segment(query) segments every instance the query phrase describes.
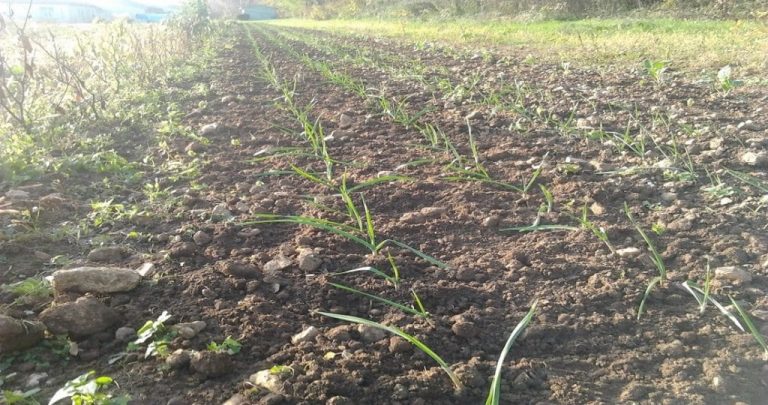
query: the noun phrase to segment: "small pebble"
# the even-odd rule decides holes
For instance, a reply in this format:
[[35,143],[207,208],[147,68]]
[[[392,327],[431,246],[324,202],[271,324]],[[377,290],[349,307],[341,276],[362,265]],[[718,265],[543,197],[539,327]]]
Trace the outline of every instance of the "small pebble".
[[314,326],[310,326],[299,333],[291,337],[291,342],[294,344],[298,344],[303,342],[310,341],[319,335],[320,331]]
[[197,231],[193,236],[193,241],[198,245],[206,245],[211,242],[212,238],[210,235],[205,232],[201,231]]

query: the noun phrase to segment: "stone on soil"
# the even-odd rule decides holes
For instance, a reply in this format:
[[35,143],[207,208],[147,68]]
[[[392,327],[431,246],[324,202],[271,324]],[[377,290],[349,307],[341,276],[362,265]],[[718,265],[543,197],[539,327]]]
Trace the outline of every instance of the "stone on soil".
[[211,212],[211,216],[213,220],[223,221],[228,220],[233,218],[233,214],[231,212],[228,208],[227,205],[222,203],[217,205],[213,208]]
[[677,200],[678,200],[678,194],[673,192],[663,192],[661,195],[661,199],[666,202],[673,202]]
[[221,268],[221,272],[228,275],[239,278],[255,278],[259,276],[260,272],[258,268],[254,265],[249,263],[227,262]]
[[283,376],[278,373],[273,373],[269,370],[261,370],[254,374],[249,377],[249,382],[258,387],[261,387],[271,392],[276,393],[281,393],[283,390]]
[[15,318],[0,314],[0,354],[5,354],[13,351],[26,349],[35,346],[44,337],[45,327],[42,323],[38,322],[26,321],[19,320]]
[[623,257],[635,257],[641,254],[641,250],[639,248],[633,247],[626,247],[628,248],[617,249],[616,252],[618,256]]
[[166,364],[173,369],[183,369],[189,367],[191,360],[191,351],[182,349],[178,349],[170,354],[165,360]]
[[455,369],[455,374],[463,384],[469,387],[483,387],[486,381],[484,374],[478,370],[477,362],[476,362],[472,360],[468,363],[462,363],[458,365]]
[[342,342],[346,341],[350,339],[350,325],[338,325],[328,330],[324,335],[333,341],[338,342]]
[[723,280],[740,284],[752,282],[752,278],[751,274],[742,268],[737,266],[725,266],[723,267],[719,267],[714,270],[715,276],[717,280]]
[[342,129],[347,129],[352,126],[353,122],[352,118],[346,114],[342,113],[339,117],[339,128]]
[[684,217],[673,221],[666,226],[667,230],[675,232],[692,230],[693,226],[693,218],[688,217]]
[[234,395],[224,402],[222,405],[245,405],[249,403],[248,399],[243,395],[238,393]]
[[418,211],[406,213],[401,217],[400,221],[404,223],[420,223],[425,221],[428,219],[437,217],[447,212],[447,208],[443,207],[425,207]]
[[265,272],[271,272],[280,271],[286,269],[292,265],[292,260],[284,256],[278,256],[265,264],[263,268]]
[[125,248],[121,246],[107,246],[98,248],[97,248],[89,252],[87,256],[87,260],[94,262],[106,262],[111,263],[121,261],[125,257],[127,252]]
[[180,336],[186,339],[190,339],[198,334],[207,327],[206,322],[202,321],[196,321],[192,322],[180,323],[170,326],[170,329],[177,332]]
[[120,342],[126,342],[132,340],[136,336],[136,332],[133,328],[127,327],[121,327],[116,330],[115,335],[115,339]]
[[310,326],[299,333],[293,336],[292,336],[291,340],[293,344],[297,344],[311,340],[318,336],[320,332],[316,327]]
[[336,396],[329,398],[325,405],[353,405],[355,402],[346,397],[340,396]]
[[606,210],[606,208],[602,205],[596,202],[592,202],[594,203],[590,206],[590,211],[595,215],[599,216],[604,214]]
[[205,125],[201,127],[200,134],[203,136],[208,136],[212,135],[216,133],[219,127],[219,123],[211,123]]
[[366,325],[358,325],[357,330],[361,337],[364,342],[371,343],[379,341],[383,339],[387,336],[387,332],[381,329],[374,327]]
[[454,275],[457,280],[462,281],[472,281],[476,279],[477,270],[470,267],[463,266],[456,270]]
[[239,231],[237,235],[241,237],[245,237],[245,238],[257,236],[257,235],[261,234],[261,230],[257,228],[245,228],[240,231]]
[[201,231],[197,231],[193,236],[193,241],[198,245],[206,245],[211,242],[212,238],[210,235],[205,232]]
[[315,253],[311,250],[307,249],[303,249],[299,254],[297,258],[299,268],[304,271],[311,272],[317,270],[322,264],[322,259]]
[[146,277],[150,276],[154,273],[155,267],[156,266],[152,263],[147,262],[141,265],[136,271],[141,277]]
[[44,372],[39,373],[33,373],[28,376],[24,385],[27,388],[31,388],[38,387],[48,379],[48,374]]
[[170,256],[173,258],[177,258],[193,256],[197,250],[197,246],[191,242],[181,242],[173,245],[170,249]]
[[461,319],[454,323],[451,329],[453,333],[457,336],[465,338],[472,338],[476,336],[478,331],[476,325],[472,322]]
[[744,163],[755,167],[764,168],[768,167],[768,152],[750,152],[745,153],[740,156],[740,160]]
[[8,200],[13,201],[21,201],[26,200],[30,198],[30,193],[26,191],[22,190],[15,189],[11,189],[5,193],[5,196]]
[[229,373],[232,369],[232,361],[229,355],[221,352],[205,351],[195,351],[190,356],[190,368],[205,377],[217,377]]
[[131,269],[123,268],[101,267],[81,267],[73,269],[59,270],[53,273],[53,287],[56,294],[62,294],[68,292],[74,292],[81,293],[90,292],[103,294],[110,293],[130,291],[136,288],[141,280],[141,275],[137,272]]
[[404,339],[398,336],[392,336],[389,340],[389,351],[392,353],[399,353],[408,352],[412,347],[410,343]]
[[484,218],[481,224],[484,228],[492,228],[497,226],[500,222],[500,217],[496,215],[493,215],[488,217]]
[[40,314],[40,319],[51,333],[56,334],[66,334],[77,337],[92,335],[107,329],[116,323],[119,318],[119,314],[95,298],[85,297],[81,297],[75,301],[62,304],[47,309]]

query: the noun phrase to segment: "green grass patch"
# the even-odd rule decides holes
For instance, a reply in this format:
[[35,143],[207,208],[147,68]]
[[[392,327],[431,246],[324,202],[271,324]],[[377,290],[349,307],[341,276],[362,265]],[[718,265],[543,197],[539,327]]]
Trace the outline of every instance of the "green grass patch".
[[459,19],[435,21],[376,20],[372,19],[318,21],[314,20],[286,19],[268,23],[277,26],[319,29],[328,31],[403,38],[414,41],[429,41],[478,46],[513,46],[532,53],[535,59],[550,62],[574,61],[590,65],[635,64],[641,68],[643,60],[669,60],[673,68],[694,71],[705,69],[711,70],[713,78],[724,65],[740,66],[739,76],[759,73],[767,65],[768,44],[765,25],[758,22],[663,19],[588,19],[572,21],[550,21],[528,22]]

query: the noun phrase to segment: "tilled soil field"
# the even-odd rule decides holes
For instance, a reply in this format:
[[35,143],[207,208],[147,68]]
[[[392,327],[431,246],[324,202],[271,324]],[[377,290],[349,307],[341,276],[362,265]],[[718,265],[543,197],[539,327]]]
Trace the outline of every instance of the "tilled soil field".
[[[23,389],[30,376],[45,373],[41,387],[47,395],[89,369],[113,377],[136,404],[294,404],[476,404],[485,402],[500,352],[512,331],[536,301],[536,315],[511,350],[502,368],[501,403],[683,403],[687,404],[764,403],[768,385],[765,351],[754,336],[768,331],[768,118],[766,88],[751,84],[730,89],[685,72],[665,70],[658,75],[638,67],[590,67],[539,63],[534,54],[509,49],[478,52],[460,48],[248,24],[237,26],[205,79],[211,92],[183,100],[184,122],[204,137],[148,149],[129,140],[119,152],[133,159],[204,161],[195,179],[159,172],[155,197],[169,202],[152,212],[109,219],[99,228],[110,237],[106,246],[8,238],[0,243],[0,274],[9,281],[38,274],[51,256],[67,254],[74,259],[64,267],[100,266],[149,270],[134,288],[94,291],[82,286],[66,289],[54,275],[55,300],[21,303],[7,291],[1,297],[11,315],[32,321],[42,319],[49,331],[70,334],[69,356],[53,353],[58,339],[8,358],[6,371],[21,376],[9,383]],[[32,205],[41,207],[41,228],[93,214],[92,196],[77,194],[77,186],[101,179],[72,178],[8,189],[0,208],[9,213]],[[167,354],[144,357],[145,341],[137,352],[126,349],[136,330],[165,311],[169,314]],[[375,328],[332,319],[317,312],[350,315],[397,327],[421,340],[448,363],[462,384],[460,390],[434,360],[404,339]],[[149,203],[142,190],[104,190],[117,203]],[[205,347],[230,337],[242,345],[236,354],[215,353]],[[753,334],[738,308],[752,314]]]

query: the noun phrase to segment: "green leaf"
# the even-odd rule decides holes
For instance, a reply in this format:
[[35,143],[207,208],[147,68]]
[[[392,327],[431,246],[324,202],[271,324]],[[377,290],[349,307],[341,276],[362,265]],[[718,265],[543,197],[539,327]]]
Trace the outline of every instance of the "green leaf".
[[114,380],[110,377],[106,376],[102,376],[95,379],[96,384],[101,386],[102,385],[108,385],[112,383],[113,381]]
[[498,359],[489,394],[486,401],[486,405],[498,405],[500,400],[501,378],[502,368],[506,357],[515,341],[530,323],[536,311],[537,301],[534,301],[525,317],[518,323],[510,335]]
[[333,283],[328,283],[333,287],[350,292],[378,301],[408,313],[423,317],[428,317],[425,313],[417,311],[412,308],[406,306],[390,300],[360,291],[351,287],[339,284]]
[[408,341],[434,360],[436,361],[449,377],[457,390],[461,390],[463,386],[458,378],[453,372],[445,361],[427,346],[415,337],[393,326],[388,326],[366,319],[353,316],[333,313],[321,312],[316,312],[320,315],[349,322],[361,324],[381,329],[401,337]]

